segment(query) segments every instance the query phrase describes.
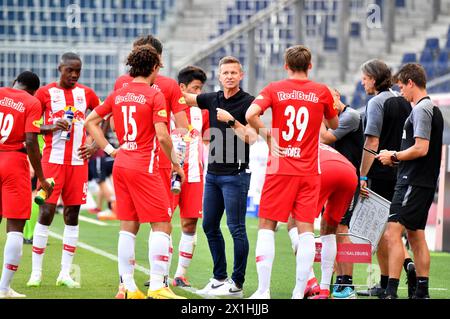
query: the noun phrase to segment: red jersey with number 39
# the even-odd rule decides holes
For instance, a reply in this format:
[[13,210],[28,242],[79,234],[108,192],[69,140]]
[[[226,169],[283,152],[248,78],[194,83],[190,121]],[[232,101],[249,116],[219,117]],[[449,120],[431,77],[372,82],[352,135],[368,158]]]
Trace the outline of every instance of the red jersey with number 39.
[[258,95],[253,103],[259,105],[263,112],[270,107],[272,108],[272,136],[278,142],[279,146],[286,149],[284,157],[276,158],[269,154],[267,174],[280,175],[310,176],[320,174],[320,165],[318,159],[318,149],[320,128],[323,117],[330,120],[337,115],[333,107],[333,98],[328,88],[324,85],[308,80],[300,80],[289,79],[271,83]]
[[25,133],[40,133],[40,128],[39,122],[41,115],[41,109],[39,100],[24,91],[11,88],[0,88],[0,151],[16,151],[24,148],[25,137]]
[[167,123],[167,114],[164,97],[162,94],[145,83],[139,83],[131,82],[125,87],[116,91],[109,96],[102,105],[98,106],[95,110],[99,116],[104,117],[112,113],[114,121],[117,136],[121,148],[116,157],[114,165],[121,167],[142,171],[150,173],[158,172],[158,162],[157,158],[159,149],[154,125],[158,122]]

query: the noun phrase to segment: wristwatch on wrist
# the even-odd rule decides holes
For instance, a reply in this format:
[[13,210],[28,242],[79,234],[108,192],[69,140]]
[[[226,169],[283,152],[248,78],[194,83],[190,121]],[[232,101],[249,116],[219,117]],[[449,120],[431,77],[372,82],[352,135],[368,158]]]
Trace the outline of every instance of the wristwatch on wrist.
[[398,164],[399,162],[398,158],[397,157],[397,152],[394,152],[391,156],[391,160],[394,164]]
[[227,121],[228,126],[233,127],[234,127],[234,126],[236,122],[237,121],[233,118],[232,120]]

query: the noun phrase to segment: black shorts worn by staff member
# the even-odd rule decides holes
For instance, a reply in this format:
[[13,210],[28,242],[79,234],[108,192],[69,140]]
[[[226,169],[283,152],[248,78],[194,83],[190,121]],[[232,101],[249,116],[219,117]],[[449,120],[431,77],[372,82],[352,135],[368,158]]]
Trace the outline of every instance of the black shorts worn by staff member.
[[[398,222],[404,226],[409,230],[424,230],[425,228],[429,209],[433,201],[439,175],[442,149],[443,119],[442,114],[438,108],[434,106],[430,98],[426,97],[419,101],[413,110],[412,114],[406,121],[404,127],[404,136],[401,146],[401,150],[405,150],[411,147],[415,144],[415,138],[418,137],[429,139],[429,147],[427,155],[410,161],[401,161],[399,165],[397,182],[395,190],[394,198],[391,205],[390,212],[389,221]],[[421,123],[429,123],[428,126]]]
[[426,225],[429,209],[433,201],[436,189],[423,187],[407,185],[396,185],[395,192],[390,208],[389,222],[398,222],[405,226],[405,228],[415,231],[419,229],[424,230]]

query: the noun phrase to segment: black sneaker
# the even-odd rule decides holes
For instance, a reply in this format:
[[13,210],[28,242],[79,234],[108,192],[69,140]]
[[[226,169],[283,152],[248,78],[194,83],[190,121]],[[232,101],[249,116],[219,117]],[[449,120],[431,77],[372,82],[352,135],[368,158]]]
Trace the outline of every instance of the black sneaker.
[[413,298],[415,294],[417,284],[416,271],[415,264],[413,263],[409,263],[407,266],[407,281],[406,281],[408,288],[408,298],[411,299],[416,299],[414,298]]
[[421,296],[417,296],[415,293],[410,299],[430,299],[430,296],[428,295]]
[[398,299],[398,295],[396,294],[387,294],[385,291],[383,294],[378,297],[381,299]]
[[149,280],[143,284],[145,285],[143,286],[149,287],[150,285],[150,280]]
[[381,288],[380,284],[379,283],[374,286],[375,287],[370,288],[367,290],[363,290],[357,291],[357,295],[360,296],[367,296],[365,297],[375,296],[379,297],[385,293],[385,289]]

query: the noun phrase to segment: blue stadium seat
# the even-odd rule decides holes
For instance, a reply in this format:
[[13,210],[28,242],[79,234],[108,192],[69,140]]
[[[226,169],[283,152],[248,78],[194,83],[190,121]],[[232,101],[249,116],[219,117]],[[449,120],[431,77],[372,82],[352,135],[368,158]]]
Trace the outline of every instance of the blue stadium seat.
[[436,65],[436,74],[437,76],[441,76],[448,73],[450,71],[449,68],[449,64],[450,50],[447,50],[445,49],[440,52]]
[[419,62],[422,64],[430,63],[434,61],[434,57],[433,52],[434,51],[425,49],[421,54]]
[[363,106],[363,100],[359,94],[354,94],[351,104],[351,106],[355,108],[359,108],[359,107]]
[[428,63],[422,63],[422,64],[425,69],[427,75],[427,79],[430,80],[434,78],[435,78],[436,74],[435,64],[427,62]]
[[405,8],[406,6],[406,0],[396,0],[396,3],[395,4],[397,8]]
[[327,51],[336,51],[337,49],[337,45],[338,41],[336,37],[326,37],[324,40],[324,50]]
[[440,46],[439,43],[439,38],[428,38],[426,41],[425,45],[425,49],[429,49],[433,51],[439,51]]
[[416,53],[405,53],[402,59],[402,64],[410,63],[414,63],[417,62],[417,58]]
[[361,24],[358,22],[352,22],[350,28],[350,36],[353,37],[359,38],[361,35]]

